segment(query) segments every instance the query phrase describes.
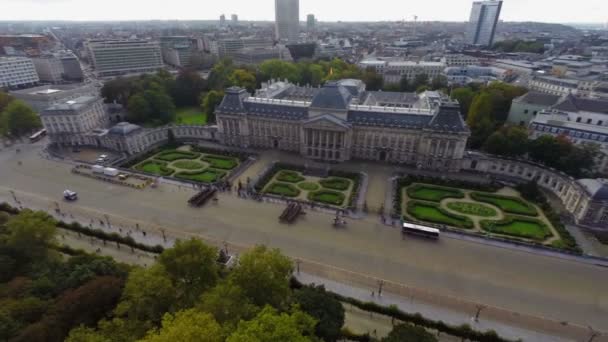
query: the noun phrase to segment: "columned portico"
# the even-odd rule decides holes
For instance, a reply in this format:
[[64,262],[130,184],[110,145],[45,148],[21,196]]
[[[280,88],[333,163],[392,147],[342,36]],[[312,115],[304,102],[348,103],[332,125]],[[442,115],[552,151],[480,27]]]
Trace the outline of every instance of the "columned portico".
[[304,155],[309,158],[331,161],[341,161],[345,159],[346,134],[345,132],[332,130],[311,128],[304,128],[305,148]]

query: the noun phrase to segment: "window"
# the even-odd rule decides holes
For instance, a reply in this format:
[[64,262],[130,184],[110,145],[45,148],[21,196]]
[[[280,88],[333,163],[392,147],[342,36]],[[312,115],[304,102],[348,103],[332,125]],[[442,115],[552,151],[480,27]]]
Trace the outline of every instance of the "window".
[[597,124],[600,126],[604,125],[603,124],[603,121],[601,120],[599,120]]
[[587,124],[591,124],[592,123],[592,119],[587,119]]
[[523,111],[525,112],[523,113],[528,114],[529,111],[527,109]]
[[578,117],[576,121],[578,123],[580,123],[582,118],[580,117]]

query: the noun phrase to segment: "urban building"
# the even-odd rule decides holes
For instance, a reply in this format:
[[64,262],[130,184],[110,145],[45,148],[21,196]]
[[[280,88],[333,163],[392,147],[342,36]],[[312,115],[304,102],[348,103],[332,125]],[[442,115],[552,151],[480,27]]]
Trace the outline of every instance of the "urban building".
[[470,131],[462,119],[458,103],[444,102],[435,108],[423,109],[381,106],[374,96],[392,96],[394,102],[410,102],[412,97],[399,93],[367,92],[363,83],[358,80],[345,80],[340,82],[330,82],[321,88],[270,85],[268,89],[262,89],[252,98],[244,89],[230,88],[216,111],[219,141],[227,146],[269,148],[291,151],[313,160],[340,162],[356,158],[408,164],[438,170],[459,170]]
[[159,43],[145,40],[135,39],[129,39],[127,40],[90,40],[86,42],[87,52],[91,63],[97,75],[101,77],[154,72],[163,68],[162,54]]
[[261,63],[267,60],[274,59],[283,59],[284,56],[281,51],[280,47],[272,47],[268,48],[246,48],[238,50],[231,55],[235,64],[242,65],[256,65]]
[[39,113],[43,125],[52,141],[59,143],[79,141],[78,143],[84,145],[93,143],[84,139],[86,134],[100,128],[106,128],[109,124],[109,119],[105,112],[103,104],[103,99],[99,96],[87,96],[81,96],[65,102],[53,105]]
[[430,80],[442,75],[446,67],[444,63],[440,62],[433,62],[393,61],[389,61],[365,60],[359,63],[360,67],[364,69],[371,67],[375,69],[377,73],[383,75],[384,82],[387,84],[398,84],[404,76],[410,82],[414,81],[417,76],[422,74],[427,75]]
[[238,15],[234,14],[232,14],[231,17],[231,23],[234,25],[238,24]]
[[41,112],[53,105],[66,102],[73,99],[86,95],[93,95],[98,93],[100,91],[91,83],[78,83],[76,84],[67,84],[47,85],[31,88],[12,91],[11,90],[10,95],[25,102],[37,112]]
[[185,36],[165,36],[160,38],[160,42],[163,59],[166,64],[181,68],[186,68],[192,65],[193,57],[197,51],[197,43],[195,39]]
[[585,97],[599,99],[608,99],[608,82],[602,81],[595,77],[560,77],[543,74],[536,74],[528,81],[528,89],[536,91],[561,96],[572,94],[581,97]]
[[53,55],[49,54],[38,57],[32,58],[36,71],[41,82],[52,83],[59,83],[63,81],[63,74],[64,70],[63,65],[60,59]]
[[508,70],[495,67],[489,67],[469,65],[470,66],[456,67],[447,67],[444,71],[449,85],[466,85],[472,83],[477,83],[484,84],[495,81],[509,81],[513,74]]
[[63,68],[63,76],[64,80],[70,81],[81,82],[84,80],[84,75],[81,64],[79,60],[75,54],[70,51],[63,51],[56,54],[56,55],[60,60],[62,64]]
[[312,33],[314,33],[316,29],[316,19],[314,14],[308,14],[307,17],[307,32]]
[[291,43],[295,43],[298,41],[299,33],[299,0],[275,0],[275,22],[276,38],[277,40],[286,41]]
[[39,82],[39,78],[35,68],[35,66],[31,59],[24,57],[0,57],[0,88],[7,88],[9,89],[31,87],[35,85]]
[[216,44],[217,48],[217,54],[220,58],[233,57],[243,49],[256,50],[273,50],[274,46],[274,42],[266,38],[250,37],[243,38],[233,38],[223,39],[217,40]]
[[220,27],[225,27],[226,25],[226,16],[223,14],[222,14],[219,21]]
[[448,67],[464,67],[472,65],[479,65],[479,59],[475,57],[467,55],[461,54],[447,54],[442,57],[441,61]]
[[557,95],[548,94],[534,91],[529,91],[529,92],[519,97],[515,98],[512,102],[509,114],[507,120],[509,123],[517,125],[526,126],[535,118],[538,113],[557,104],[561,97]]
[[467,43],[471,45],[482,46],[492,46],[494,42],[494,37],[502,6],[502,0],[485,0],[481,1],[474,1],[473,3],[467,30]]

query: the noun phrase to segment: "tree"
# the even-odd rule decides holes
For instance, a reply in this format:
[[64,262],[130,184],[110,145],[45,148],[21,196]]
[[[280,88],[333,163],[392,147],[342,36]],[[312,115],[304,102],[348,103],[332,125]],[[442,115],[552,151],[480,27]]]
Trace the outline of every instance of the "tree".
[[218,284],[217,286],[203,294],[198,308],[202,311],[212,314],[218,322],[224,325],[228,324],[236,326],[239,321],[253,318],[260,309],[255,307],[245,295],[244,291],[238,286],[229,281],[225,281]]
[[129,122],[134,123],[142,123],[148,120],[151,114],[151,110],[150,105],[142,93],[138,93],[130,97],[128,101],[127,109],[127,113],[126,117]]
[[437,338],[425,330],[424,328],[411,325],[412,324],[403,323],[393,327],[392,331],[390,332],[388,336],[382,339],[382,342],[437,342]]
[[474,98],[467,116],[467,123],[472,132],[470,143],[471,147],[476,148],[480,147],[494,130],[496,124],[492,117],[492,98],[489,94],[481,93]]
[[14,100],[7,105],[2,115],[5,119],[6,126],[5,130],[13,136],[17,137],[30,132],[41,127],[42,125],[38,115],[26,104],[22,101],[18,100]]
[[306,286],[294,292],[295,301],[300,305],[301,310],[309,315],[318,321],[315,329],[316,335],[326,341],[330,342],[337,341],[341,335],[341,330],[344,324],[345,315],[343,306],[339,301],[325,291],[323,286],[313,287],[315,286]]
[[471,88],[467,87],[461,88],[456,88],[451,91],[451,98],[458,101],[460,105],[462,115],[466,117],[469,111],[472,101],[475,96],[475,92]]
[[55,244],[56,222],[47,214],[43,212],[36,212],[26,209],[17,215],[12,217],[7,223],[8,235],[6,239],[6,246],[12,250],[19,257],[18,262],[25,264],[36,261],[44,261],[49,255],[49,247]]
[[434,77],[431,82],[431,89],[433,90],[437,90],[446,89],[448,86],[448,82],[446,77],[442,75],[440,75],[435,77]]
[[287,80],[294,83],[299,83],[301,79],[298,68],[297,69],[296,64],[276,59],[274,59],[265,61],[259,65],[259,69],[261,78],[261,81],[267,81],[271,79],[282,80]]
[[8,94],[4,92],[0,91],[0,113],[4,111],[4,110],[8,105],[8,104],[14,100],[14,98]]
[[378,91],[382,89],[383,87],[383,77],[375,71],[375,69],[371,67],[368,67],[364,73],[363,72],[362,80],[366,85],[366,89],[369,91]]
[[315,319],[304,313],[294,309],[291,314],[285,313],[279,314],[277,310],[267,305],[255,318],[249,321],[241,321],[238,326],[237,330],[228,337],[227,342],[281,342],[285,341],[296,342],[305,342],[314,341],[314,339],[309,337],[314,335],[314,327],[316,323]]
[[226,87],[228,79],[235,67],[234,66],[232,60],[228,59],[223,59],[215,64],[210,73],[208,80],[209,88],[213,90],[219,91],[223,91]]
[[197,239],[192,239],[185,241],[177,240],[173,248],[167,249],[160,255],[159,262],[164,268],[175,288],[177,293],[177,307],[192,307],[201,294],[206,290],[214,286],[218,278],[218,267],[217,262],[218,252],[216,248],[207,245]]
[[171,90],[171,94],[174,100],[175,105],[179,107],[182,106],[196,106],[199,102],[199,97],[202,92],[207,89],[206,81],[202,78],[198,72],[191,70],[182,70],[176,78],[173,89]]
[[171,97],[167,93],[160,89],[151,88],[151,89],[145,91],[144,95],[150,107],[150,116],[152,120],[160,123],[165,124],[171,122],[175,117],[175,106]]
[[399,91],[404,92],[408,92],[412,90],[410,85],[408,76],[407,75],[403,75],[400,80],[399,87]]
[[177,312],[175,315],[167,314],[163,317],[161,330],[152,330],[141,342],[219,342],[223,341],[222,331],[220,326],[210,314],[200,312],[194,309]]
[[224,95],[223,91],[213,90],[202,96],[203,99],[201,104],[202,110],[207,116],[207,120],[210,124],[215,122],[215,114],[214,116],[216,106],[217,106],[222,102]]
[[268,304],[281,309],[286,303],[290,292],[289,283],[289,279],[293,271],[293,266],[290,260],[280,253],[278,249],[269,250],[266,246],[256,246],[251,250],[243,254],[240,259],[239,264],[230,274],[230,280],[243,289],[246,296],[251,300],[254,305],[261,307]]
[[253,73],[248,70],[244,69],[235,69],[229,77],[229,84],[232,86],[236,86],[246,88],[249,93],[253,93],[255,91],[256,83],[256,77]]
[[417,90],[419,87],[424,86],[428,86],[429,84],[429,78],[427,74],[423,73],[416,75],[410,89]]
[[125,285],[121,301],[117,307],[116,312],[118,316],[127,316],[131,319],[142,321],[151,321],[155,323],[159,322],[165,312],[169,311],[176,297],[176,291],[167,273],[161,265],[157,264],[148,269],[137,268],[131,271]]
[[76,328],[71,330],[68,336],[64,342],[112,342],[112,340],[103,336],[91,328],[81,325]]
[[483,148],[486,151],[493,154],[511,157],[517,157],[522,156],[527,152],[529,143],[527,131],[525,128],[517,126],[503,126],[501,129],[493,133],[484,143]]

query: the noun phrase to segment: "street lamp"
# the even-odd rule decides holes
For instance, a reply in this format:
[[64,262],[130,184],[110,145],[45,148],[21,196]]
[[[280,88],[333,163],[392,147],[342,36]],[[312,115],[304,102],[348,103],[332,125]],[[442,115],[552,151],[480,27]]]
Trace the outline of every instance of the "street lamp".
[[481,304],[476,306],[477,310],[474,319],[475,322],[479,322],[479,318],[481,311],[488,307],[486,306]]
[[384,285],[385,284],[383,280],[378,280],[378,287],[379,285],[378,292],[378,293],[379,298],[382,294],[382,290]]

